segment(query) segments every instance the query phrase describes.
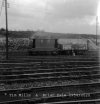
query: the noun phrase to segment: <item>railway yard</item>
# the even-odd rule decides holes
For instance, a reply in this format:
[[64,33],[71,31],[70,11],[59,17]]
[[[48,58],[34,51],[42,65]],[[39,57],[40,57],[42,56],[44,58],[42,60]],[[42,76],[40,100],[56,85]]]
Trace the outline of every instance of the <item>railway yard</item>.
[[99,31],[100,23],[100,0],[88,0],[88,2],[80,0],[39,0],[1,0],[0,3],[0,47],[0,104],[100,104],[100,29]]
[[[92,56],[87,55],[67,56],[61,55],[63,56],[12,56],[7,60],[1,60],[0,63],[0,103],[9,104],[29,104],[33,103],[40,104],[91,104],[99,104],[100,100],[100,70],[99,59],[98,55],[90,55]],[[90,52],[88,53],[86,54],[90,54]]]

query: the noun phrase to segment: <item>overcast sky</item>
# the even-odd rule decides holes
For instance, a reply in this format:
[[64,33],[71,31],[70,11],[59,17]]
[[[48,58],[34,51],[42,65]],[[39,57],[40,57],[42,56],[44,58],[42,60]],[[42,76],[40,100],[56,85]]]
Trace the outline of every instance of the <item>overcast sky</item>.
[[[8,15],[9,25],[9,29],[16,30],[43,30],[52,32],[71,33],[82,33],[91,34],[95,34],[96,28],[95,30],[96,24],[96,17],[98,9],[99,8],[100,8],[99,4],[100,0],[8,0],[10,7],[9,9],[8,7]],[[4,6],[2,12],[0,19],[0,27],[5,27]],[[0,6],[1,8],[1,4],[2,0],[0,0]],[[98,33],[100,33],[99,30]]]

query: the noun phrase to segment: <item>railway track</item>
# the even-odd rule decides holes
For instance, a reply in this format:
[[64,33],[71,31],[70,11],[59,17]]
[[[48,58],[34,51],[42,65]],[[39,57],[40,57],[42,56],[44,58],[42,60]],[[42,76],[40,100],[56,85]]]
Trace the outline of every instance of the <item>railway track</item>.
[[0,63],[0,102],[3,103],[29,103],[33,102],[37,104],[38,103],[43,104],[41,103],[54,104],[60,103],[66,104],[64,103],[71,104],[83,104],[81,103],[88,104],[97,104],[100,100],[100,71],[99,58],[97,57],[66,57],[62,56],[50,57],[30,57],[26,56],[28,57],[19,57],[15,58],[13,57],[7,61],[8,60],[1,60]]
[[23,63],[0,63],[0,68],[7,68],[11,67],[9,68],[14,67],[34,67],[35,66],[37,68],[62,68],[71,67],[84,66],[92,66],[90,65],[94,66],[92,65],[97,66],[99,66],[99,62],[93,61],[63,61],[65,62],[62,61],[60,62],[37,62]]
[[14,69],[16,70],[12,69],[8,69],[4,70],[1,72],[0,71],[1,76],[6,75],[19,75],[23,74],[26,75],[24,74],[28,75],[28,74],[32,75],[33,73],[33,75],[40,74],[48,74],[59,73],[57,74],[61,73],[64,74],[62,73],[70,74],[74,75],[73,74],[77,75],[82,74],[80,75],[85,74],[95,74],[100,73],[100,71],[97,69],[91,70],[93,69],[86,71],[88,70],[81,69],[83,70],[78,70],[80,69],[76,70],[74,68],[74,70],[70,68],[68,70],[67,68],[65,69],[61,68],[63,69],[59,69],[55,68],[57,69],[38,69],[36,70],[32,69],[34,70],[31,69],[27,70],[29,69],[23,70],[25,69],[20,70]]
[[[51,102],[47,103],[49,102],[45,103],[45,100],[43,98],[42,102],[36,101],[35,102],[32,98],[31,100],[22,100],[18,101],[17,99],[16,104],[33,104],[33,103],[40,104],[100,104],[100,99],[87,100],[83,100],[71,101],[65,101],[55,102]],[[5,104],[9,104],[10,103],[10,104],[14,104],[14,102],[13,102],[9,102]],[[4,104],[6,103],[2,103]],[[20,103],[20,102],[21,102],[22,103]]]
[[29,62],[55,62],[68,61],[88,61],[86,60],[91,61],[91,60],[94,61],[99,61],[99,58],[95,57],[94,58],[90,58],[86,57],[88,58],[84,57],[78,58],[79,57],[71,58],[71,59],[68,57],[62,57],[58,58],[54,57],[55,58],[51,58],[47,57],[49,58],[44,58],[42,59],[41,57],[36,59],[36,57],[31,57],[33,58],[24,58],[20,59],[22,58],[16,58],[7,60],[3,60],[0,62],[4,63],[2,62],[6,63],[5,62],[9,63],[7,62],[12,63],[10,62],[15,63],[22,62],[20,63],[24,62],[22,63]]
[[0,77],[1,81],[3,78],[5,80],[14,79],[18,78],[16,79],[21,78],[19,79],[28,78],[38,79],[42,79],[47,78],[45,79],[50,78],[61,78],[62,77],[67,79],[71,78],[69,79],[77,78],[75,79],[80,78],[85,78],[83,77],[90,78],[88,77],[93,78],[91,77],[95,78],[98,77],[96,78],[100,78],[100,73],[98,74],[99,73],[95,74],[86,73],[84,74],[83,72],[82,76],[80,73],[76,73],[72,72],[73,73],[59,72],[54,72],[50,73],[51,72],[47,73],[42,73],[28,74],[21,74],[15,75],[17,74],[12,75],[14,74],[10,75],[1,75]]

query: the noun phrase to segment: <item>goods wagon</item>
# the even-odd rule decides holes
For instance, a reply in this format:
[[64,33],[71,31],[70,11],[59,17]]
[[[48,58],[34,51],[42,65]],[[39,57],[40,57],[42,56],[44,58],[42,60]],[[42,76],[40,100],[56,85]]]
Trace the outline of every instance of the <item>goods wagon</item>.
[[72,49],[75,54],[76,55],[80,54],[81,55],[85,54],[88,49],[88,48],[87,44],[73,44],[72,47]]
[[59,45],[60,43],[61,47],[60,54],[73,55],[81,55],[85,54],[85,53],[88,49],[88,43],[86,39],[59,39],[58,42]]

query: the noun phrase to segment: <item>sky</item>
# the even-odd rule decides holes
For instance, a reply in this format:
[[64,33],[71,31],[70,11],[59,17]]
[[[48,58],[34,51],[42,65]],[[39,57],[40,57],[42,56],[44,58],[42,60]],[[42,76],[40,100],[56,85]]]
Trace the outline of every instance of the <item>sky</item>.
[[[96,32],[96,17],[98,14],[98,34],[100,34],[100,17],[100,12],[99,14],[100,8],[100,0],[8,0],[9,5],[8,12],[8,25],[10,30],[42,30],[50,32],[66,33],[70,33],[87,34],[95,34]],[[3,27],[5,27],[5,14],[4,3],[3,5],[2,12],[0,18],[0,28]],[[0,0],[0,6],[1,8],[2,1],[3,0]]]

